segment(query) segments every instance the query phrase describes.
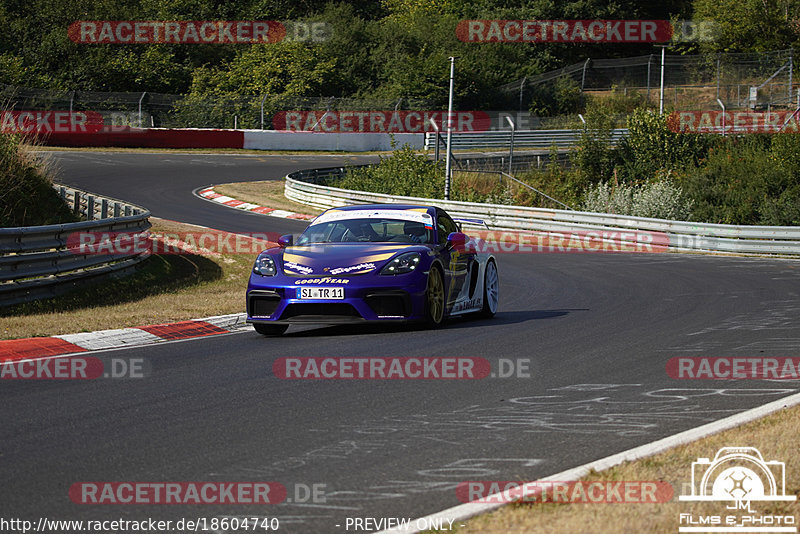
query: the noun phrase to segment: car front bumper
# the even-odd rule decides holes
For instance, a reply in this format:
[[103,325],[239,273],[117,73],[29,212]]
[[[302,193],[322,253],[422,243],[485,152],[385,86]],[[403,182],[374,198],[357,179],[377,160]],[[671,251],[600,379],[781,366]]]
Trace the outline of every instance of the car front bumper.
[[348,284],[329,284],[344,287],[344,299],[299,299],[299,289],[303,287],[330,287],[322,284],[297,284],[299,279],[282,275],[267,277],[252,273],[247,292],[247,322],[277,324],[342,324],[372,322],[396,322],[419,321],[424,319],[427,279],[427,275],[421,272],[394,276],[371,274],[347,278]]

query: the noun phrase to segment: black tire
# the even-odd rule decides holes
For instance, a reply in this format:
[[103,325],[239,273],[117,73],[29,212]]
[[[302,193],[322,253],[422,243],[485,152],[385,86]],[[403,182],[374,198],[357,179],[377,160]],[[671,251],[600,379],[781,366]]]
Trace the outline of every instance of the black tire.
[[258,323],[253,323],[253,326],[257,333],[267,336],[279,336],[283,334],[288,329],[288,325],[281,325]]
[[477,315],[482,318],[491,318],[495,315],[499,301],[499,276],[495,262],[490,259],[487,263],[484,275],[483,292],[483,305],[482,309]]
[[426,291],[425,314],[425,322],[427,326],[434,328],[440,326],[444,320],[445,299],[444,282],[443,277],[440,269],[434,265],[430,269]]

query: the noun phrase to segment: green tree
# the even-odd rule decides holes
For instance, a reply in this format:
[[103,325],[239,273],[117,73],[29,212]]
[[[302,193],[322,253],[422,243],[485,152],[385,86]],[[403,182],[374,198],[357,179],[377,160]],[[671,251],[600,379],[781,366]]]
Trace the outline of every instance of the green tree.
[[667,125],[667,115],[660,115],[653,111],[645,109],[637,109],[627,119],[628,134],[621,142],[619,148],[619,173],[622,180],[638,182],[645,182],[655,179],[659,174],[681,171],[688,167],[696,167],[707,154],[708,148],[713,144],[715,137],[709,136],[677,133],[670,130]]
[[766,51],[800,46],[800,33],[795,25],[800,16],[800,3],[795,0],[693,0],[694,17],[699,21],[713,21],[717,26],[712,39],[704,43],[702,48],[709,51],[721,52]]

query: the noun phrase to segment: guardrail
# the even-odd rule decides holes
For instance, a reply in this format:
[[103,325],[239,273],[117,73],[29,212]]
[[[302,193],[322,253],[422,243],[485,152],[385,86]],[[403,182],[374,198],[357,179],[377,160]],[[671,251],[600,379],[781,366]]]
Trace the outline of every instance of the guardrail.
[[[549,149],[554,145],[559,148],[576,146],[584,130],[516,130],[513,135],[514,148],[523,148]],[[512,134],[510,130],[501,131],[472,132],[452,133],[451,145],[453,149],[490,148],[495,147],[507,148],[511,145]],[[432,149],[436,146],[437,132],[426,132],[425,137],[424,149]],[[611,144],[616,144],[628,133],[628,129],[613,129],[611,133],[610,140]],[[444,140],[445,134],[439,134]],[[443,147],[442,140],[439,147]]]
[[[302,170],[286,176],[285,195],[289,199],[322,209],[349,205],[373,203],[407,203],[432,204],[442,207],[455,217],[484,219],[492,230],[504,230],[565,233],[580,232],[599,232],[601,237],[616,233],[615,239],[626,240],[618,234],[622,231],[656,232],[668,249],[718,253],[800,255],[800,227],[762,226],[743,226],[668,220],[576,211],[451,201],[398,196],[376,193],[346,190],[325,185],[330,179],[340,177],[346,172],[347,167]],[[637,242],[638,236],[632,236],[630,242]]]
[[[9,228],[0,228],[0,307],[61,294],[81,284],[108,276],[120,276],[134,269],[136,265],[150,255],[149,250],[132,250],[128,253],[106,254],[89,254],[75,248],[70,236],[80,232],[107,233],[124,232],[134,234],[145,233],[150,227],[150,211],[121,201],[62,186],[57,186],[59,193],[71,207],[74,213],[80,214],[86,221],[53,225]],[[98,240],[93,246],[102,247],[104,241]]]

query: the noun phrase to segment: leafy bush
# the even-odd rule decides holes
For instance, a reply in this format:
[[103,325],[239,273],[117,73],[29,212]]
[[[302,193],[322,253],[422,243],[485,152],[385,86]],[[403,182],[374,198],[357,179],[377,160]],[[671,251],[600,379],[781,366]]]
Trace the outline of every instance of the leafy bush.
[[46,167],[23,143],[23,139],[20,135],[0,134],[0,227],[11,227],[53,224],[76,221],[76,219],[53,187],[51,178]]
[[444,198],[444,163],[433,164],[425,155],[416,154],[409,145],[405,145],[388,157],[381,157],[379,164],[374,166],[349,170],[346,176],[331,185],[341,188],[405,196],[415,196],[427,198]]
[[582,210],[591,212],[630,215],[632,211],[633,201],[633,186],[622,184],[615,187],[608,180],[588,187],[584,193],[584,198],[582,206]]
[[777,198],[767,198],[759,207],[760,223],[765,225],[782,226],[800,225],[800,186],[795,185],[781,193]]
[[624,184],[612,185],[608,182],[602,182],[586,189],[582,208],[586,211],[676,220],[685,220],[691,212],[693,201],[685,196],[681,188],[675,184],[671,178],[667,177],[656,181],[639,185],[631,184]]
[[711,136],[682,134],[671,131],[667,125],[667,115],[660,115],[650,110],[641,108],[634,111],[628,118],[627,125],[630,133],[621,141],[618,149],[619,159],[619,174],[621,180],[641,182],[653,179],[659,171],[679,171],[688,167],[696,167],[707,154],[708,150],[715,142],[715,137]]
[[800,176],[796,171],[797,162],[785,156],[793,148],[796,139],[782,139],[792,134],[776,134],[774,135],[752,135],[730,138],[710,152],[704,165],[688,170],[683,180],[687,192],[697,201],[692,216],[700,221],[731,224],[767,224],[783,221],[792,225],[792,199],[797,199],[797,189],[800,185]]
[[616,150],[611,146],[611,133],[615,126],[615,116],[611,111],[595,103],[587,109],[585,120],[586,124],[577,147],[572,151],[572,160],[579,171],[582,180],[587,184],[607,181],[612,177],[617,160]]

